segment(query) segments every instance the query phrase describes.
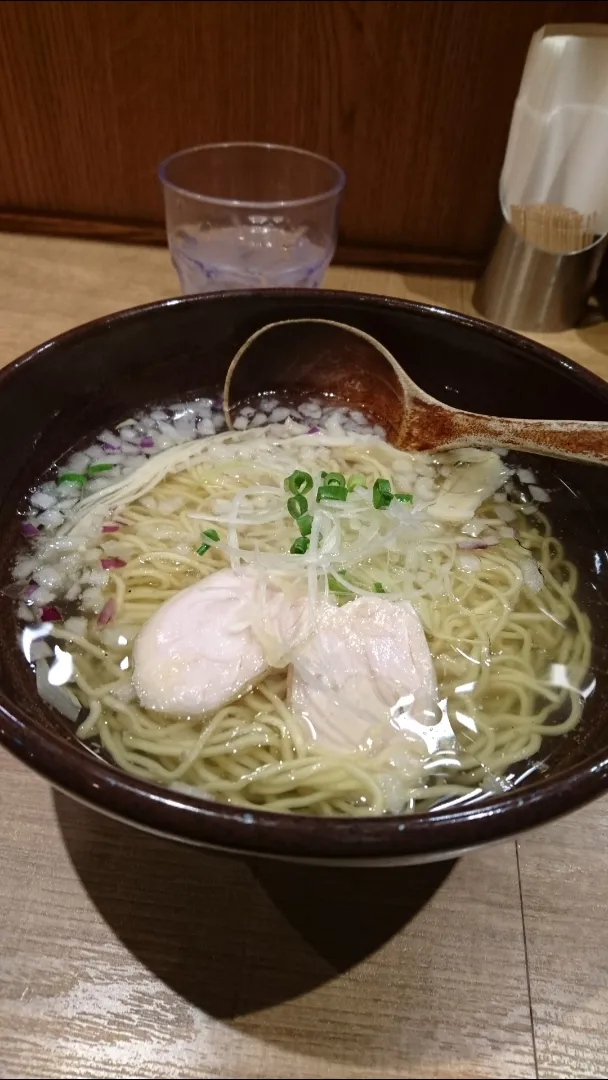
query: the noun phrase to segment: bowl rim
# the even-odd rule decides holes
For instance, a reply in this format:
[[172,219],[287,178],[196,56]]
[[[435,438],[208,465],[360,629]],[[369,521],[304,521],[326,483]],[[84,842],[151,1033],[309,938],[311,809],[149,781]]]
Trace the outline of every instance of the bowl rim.
[[[326,156],[292,145],[268,142],[242,141],[238,140],[199,144],[176,151],[165,157],[157,166],[157,176],[163,188],[194,202],[236,209],[265,210],[287,210],[305,207],[333,199],[339,199],[346,185],[346,175],[342,167]],[[256,200],[237,198],[225,198],[209,195],[191,188],[184,187],[168,177],[168,170],[177,160],[206,151],[252,149],[270,152],[280,151],[318,162],[330,167],[335,177],[333,184],[313,194],[299,198],[264,200]]]
[[[240,853],[336,862],[422,861],[445,857],[534,827],[585,804],[608,787],[608,748],[591,754],[586,761],[537,782],[531,787],[501,796],[498,801],[435,813],[368,818],[324,818],[284,814],[261,809],[249,810],[169,790],[129,775],[81,747],[69,743],[49,729],[33,726],[24,707],[0,690],[0,743],[60,790],[116,818],[172,839]],[[393,309],[467,328],[512,346],[538,364],[562,371],[587,388],[608,407],[608,383],[572,360],[536,342],[484,320],[435,305],[365,293],[334,290],[270,289],[217,293],[165,299],[116,312],[77,326],[27,351],[0,370],[0,390],[23,366],[36,363],[48,350],[85,341],[91,333],[106,332],[116,324],[174,308],[195,307],[247,296],[259,299],[294,301],[313,300],[322,306],[345,302],[379,311]]]

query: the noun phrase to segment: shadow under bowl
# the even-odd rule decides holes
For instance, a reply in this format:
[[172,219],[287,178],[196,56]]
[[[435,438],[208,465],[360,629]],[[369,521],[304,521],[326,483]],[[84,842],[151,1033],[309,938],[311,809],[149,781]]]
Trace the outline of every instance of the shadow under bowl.
[[[608,386],[565,358],[497,326],[438,308],[372,296],[327,291],[261,290],[170,300],[116,314],[75,329],[33,350],[0,372],[0,581],[7,582],[21,540],[16,513],[28,489],[75,444],[149,404],[220,392],[229,363],[248,336],[269,322],[293,318],[331,319],[358,327],[380,340],[421,387],[436,398],[465,409],[508,416],[608,420]],[[439,860],[528,829],[585,803],[608,787],[608,669],[599,652],[608,625],[608,575],[602,537],[608,517],[608,486],[598,466],[534,459],[541,476],[556,475],[563,488],[576,493],[578,512],[561,515],[553,526],[580,571],[595,638],[595,691],[586,703],[580,725],[572,734],[555,740],[545,776],[538,774],[509,792],[477,804],[426,814],[368,819],[331,819],[253,811],[192,798],[128,776],[78,742],[69,723],[39,700],[32,674],[18,646],[15,606],[7,597],[0,597],[0,742],[59,789],[115,817],[167,837],[230,851],[308,861],[377,865]]]

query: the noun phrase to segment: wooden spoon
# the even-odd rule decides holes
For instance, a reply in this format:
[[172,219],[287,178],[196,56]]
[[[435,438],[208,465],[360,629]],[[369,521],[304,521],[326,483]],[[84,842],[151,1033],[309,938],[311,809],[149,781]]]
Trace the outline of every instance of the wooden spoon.
[[319,319],[294,319],[269,324],[253,334],[238,351],[228,370],[224,390],[224,408],[227,424],[231,428],[234,417],[245,401],[262,393],[301,396],[330,396],[376,417],[385,429],[391,442],[403,450],[449,449],[463,446],[502,447],[565,458],[572,458],[603,464],[608,464],[608,422],[596,421],[503,418],[455,409],[433,398],[415,384],[381,343],[360,329],[337,322]]

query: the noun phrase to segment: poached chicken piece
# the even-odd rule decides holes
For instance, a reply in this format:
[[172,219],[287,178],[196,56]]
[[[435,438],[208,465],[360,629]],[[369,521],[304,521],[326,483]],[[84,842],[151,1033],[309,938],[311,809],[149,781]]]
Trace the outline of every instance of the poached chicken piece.
[[436,700],[436,686],[432,660],[420,620],[409,602],[360,597],[339,607],[327,606],[321,615],[318,628],[293,658],[288,703],[306,723],[310,740],[325,748],[344,753],[365,745],[372,739],[379,746],[395,741],[403,743],[411,738],[416,744],[415,755],[419,760],[426,755],[424,740],[417,733],[422,725],[432,722]]
[[255,579],[226,569],[211,574],[199,582],[183,590],[160,606],[138,634],[133,649],[133,681],[140,703],[147,708],[177,716],[196,716],[211,712],[230,702],[257,682],[269,668],[261,645],[250,627],[256,587]]

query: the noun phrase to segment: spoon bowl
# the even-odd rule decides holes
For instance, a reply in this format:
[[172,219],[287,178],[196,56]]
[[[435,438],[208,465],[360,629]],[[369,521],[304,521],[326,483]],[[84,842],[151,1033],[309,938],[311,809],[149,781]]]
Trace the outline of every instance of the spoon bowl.
[[263,393],[282,393],[335,398],[372,415],[383,425],[393,445],[408,451],[443,450],[470,445],[505,448],[602,464],[608,464],[608,423],[604,421],[500,417],[457,409],[429,395],[414,382],[382,343],[361,329],[331,320],[315,319],[292,319],[268,324],[251,335],[240,348],[229,366],[224,387],[224,409],[228,427],[232,426],[236,413],[245,402]]
[[404,392],[400,369],[389,352],[368,333],[332,320],[312,319],[293,319],[271,323],[252,334],[239,349],[229,367],[224,386],[224,411],[229,428],[244,402],[263,393],[287,395],[334,397],[366,412],[372,412],[395,442],[401,429],[404,409]]

